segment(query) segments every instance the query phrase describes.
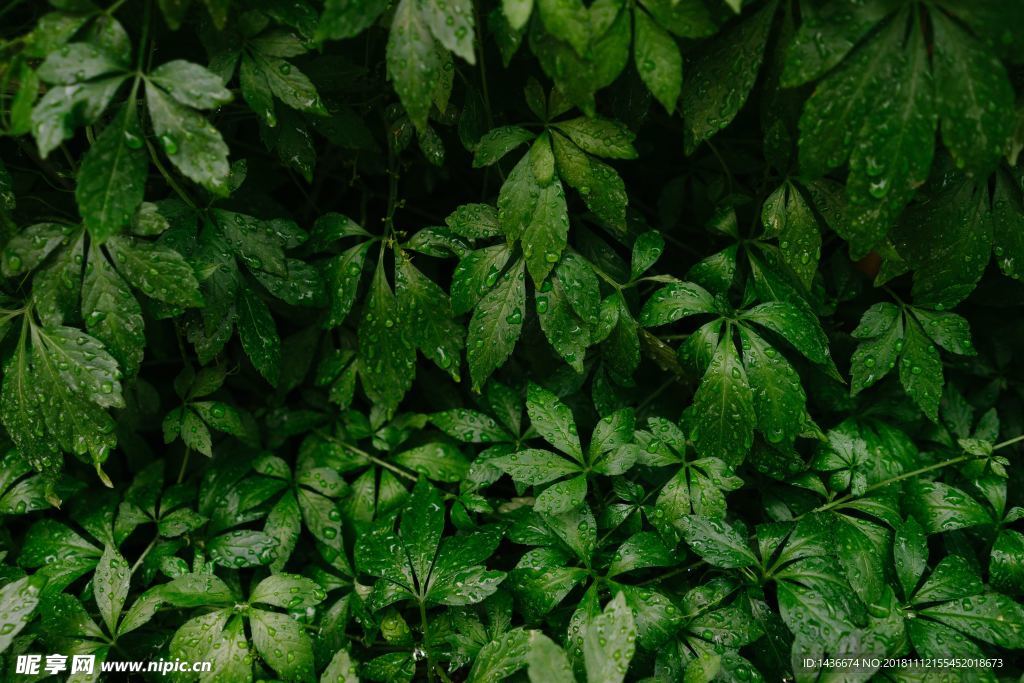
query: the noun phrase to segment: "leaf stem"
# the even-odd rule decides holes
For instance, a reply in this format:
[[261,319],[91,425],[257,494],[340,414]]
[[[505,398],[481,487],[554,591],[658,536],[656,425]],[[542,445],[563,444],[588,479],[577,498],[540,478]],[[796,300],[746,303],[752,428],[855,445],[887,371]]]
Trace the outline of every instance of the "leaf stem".
[[177,482],[179,485],[183,482],[189,460],[190,455],[191,451],[191,447],[186,446],[186,448],[180,470],[178,475]]
[[160,160],[158,155],[151,142],[147,138],[145,142],[151,158],[164,180],[175,192],[182,200],[187,205],[195,211],[196,205],[188,196],[183,189],[172,176]]
[[1018,436],[993,445],[993,450],[996,450],[1024,441],[1024,433]]
[[[976,458],[970,455],[960,456],[919,468],[875,483],[869,486],[858,496],[851,493],[834,500],[811,511],[816,513],[829,510],[838,507],[855,498],[861,498],[874,491],[894,483],[915,477],[928,472],[940,469]],[[799,519],[805,515],[801,515],[795,519]]]
[[421,634],[423,650],[426,655],[428,680],[432,683],[434,680],[433,659],[429,642],[429,624],[427,616],[425,599],[421,597],[418,602],[421,621]]
[[158,533],[151,541],[143,551],[142,553],[130,569],[130,575],[134,575],[136,571],[141,565],[148,554],[155,545],[159,537]]
[[321,430],[316,430],[316,434],[378,465],[385,468],[398,475],[414,483],[418,481],[418,477],[408,472],[396,465],[375,456],[364,450],[359,448]]

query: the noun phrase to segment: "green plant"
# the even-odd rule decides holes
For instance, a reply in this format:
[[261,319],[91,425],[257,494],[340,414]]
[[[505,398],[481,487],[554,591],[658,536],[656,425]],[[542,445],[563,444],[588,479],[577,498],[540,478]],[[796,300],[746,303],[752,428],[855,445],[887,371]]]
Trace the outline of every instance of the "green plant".
[[150,0],[13,2],[0,9],[0,446],[0,667],[6,680],[42,680],[15,672],[20,654],[93,654],[97,659],[211,661],[210,673],[173,672],[180,681],[515,681],[910,680],[938,675],[1016,681],[1024,639],[1022,349],[1024,4],[992,0],[315,0]]

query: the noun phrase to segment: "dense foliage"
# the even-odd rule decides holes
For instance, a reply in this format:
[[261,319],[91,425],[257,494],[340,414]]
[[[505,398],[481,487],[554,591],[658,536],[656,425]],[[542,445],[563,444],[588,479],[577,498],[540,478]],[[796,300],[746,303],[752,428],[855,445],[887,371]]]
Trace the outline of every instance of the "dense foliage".
[[[210,681],[649,681],[926,679],[1017,680],[1024,670],[1024,478],[1024,316],[1024,3],[1002,0],[250,0],[13,0],[0,9],[0,422],[0,667],[14,681],[45,679],[13,673],[19,653],[95,654],[98,660],[211,660]],[[976,668],[952,673],[909,662],[836,671],[804,660],[838,657],[962,658]]]

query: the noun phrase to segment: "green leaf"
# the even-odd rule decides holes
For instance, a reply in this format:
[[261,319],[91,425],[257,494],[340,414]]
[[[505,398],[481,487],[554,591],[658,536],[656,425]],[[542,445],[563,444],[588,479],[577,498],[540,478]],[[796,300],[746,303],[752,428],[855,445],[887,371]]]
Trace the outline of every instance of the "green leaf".
[[908,320],[905,330],[903,351],[900,357],[900,380],[903,388],[933,422],[938,422],[938,409],[942,393],[943,379],[942,363],[938,353],[917,322]]
[[616,159],[633,159],[637,157],[637,152],[633,146],[634,134],[624,125],[614,120],[599,118],[579,117],[554,124],[557,129],[563,133],[585,152],[600,157]]
[[455,209],[444,221],[452,232],[466,238],[475,239],[500,236],[501,232],[499,224],[497,211],[493,206],[486,204],[464,204]]
[[103,407],[124,407],[124,401],[119,380],[121,375],[116,362],[107,352],[99,341],[77,329],[69,327],[42,328],[32,326],[33,350],[33,364],[57,369],[56,375],[69,392],[80,394],[82,398]]
[[428,358],[458,381],[460,360],[463,348],[463,328],[454,321],[449,297],[431,280],[414,267],[406,254],[396,254],[395,280],[397,301],[404,321],[411,324],[408,331],[409,340]]
[[567,480],[558,482],[548,487],[537,496],[534,505],[534,510],[539,513],[547,515],[558,515],[577,508],[583,504],[588,488],[585,476],[578,476]]
[[[876,34],[852,52],[851,56],[819,83],[805,106],[799,122],[800,133],[799,148],[800,168],[807,177],[818,177],[840,165],[848,158],[871,107],[873,89],[880,81],[893,56],[887,54],[886,49],[895,49],[902,34],[898,20],[891,20],[885,30]],[[907,16],[902,13],[903,25]]]
[[32,576],[26,576],[10,582],[0,588],[0,604],[4,613],[3,621],[4,625],[0,629],[0,652],[5,652],[22,629],[31,622],[31,618],[39,602],[39,596],[42,580]]
[[422,474],[435,481],[458,482],[464,478],[469,467],[469,463],[461,452],[456,448],[446,443],[430,443],[401,452],[395,456],[395,462],[411,470]]
[[564,458],[545,450],[535,449],[525,449],[512,454],[492,459],[489,463],[507,473],[516,481],[526,484],[534,485],[543,484],[567,475],[581,471],[580,466]]
[[478,411],[467,409],[453,409],[432,414],[430,419],[433,424],[450,436],[464,442],[477,443],[506,442],[513,439],[492,417]]
[[570,682],[575,680],[569,661],[564,651],[549,638],[539,631],[530,631],[529,650],[526,656],[528,675],[531,683],[549,683],[555,681],[565,681]]
[[958,488],[939,482],[927,482],[912,480],[906,489],[908,494],[904,501],[907,509],[920,523],[927,534],[935,533],[979,525],[989,524],[991,520],[979,503]]
[[776,7],[775,1],[767,3],[758,11],[745,17],[739,24],[705,43],[686,68],[693,78],[683,92],[680,109],[685,123],[684,143],[687,154],[691,154],[701,142],[711,137],[731,122],[744,103],[756,79],[764,55],[765,45]]
[[323,13],[318,23],[315,38],[319,41],[326,39],[339,40],[352,37],[360,33],[370,26],[383,11],[388,8],[389,4],[388,0],[368,0],[367,2],[353,3],[346,0],[326,0]]
[[691,283],[673,283],[658,290],[645,302],[640,314],[640,322],[647,327],[667,324],[691,315],[702,314],[714,314],[718,312],[714,299],[711,294],[698,285]]
[[89,333],[102,342],[127,375],[134,375],[138,370],[142,360],[145,346],[144,325],[141,308],[126,283],[103,254],[96,243],[91,243],[82,286],[82,313]]
[[947,312],[931,311],[919,308],[911,308],[912,312],[923,330],[934,343],[955,354],[974,356],[976,352],[972,344],[970,327],[966,319],[954,313]]
[[511,254],[511,250],[507,244],[500,244],[470,252],[461,259],[452,276],[451,297],[453,313],[461,314],[473,309],[482,298],[486,294],[496,285],[499,277]]
[[249,621],[252,634],[253,645],[267,663],[285,680],[312,681],[314,663],[312,645],[301,624],[288,615],[256,609],[252,609]]
[[228,191],[227,181],[229,172],[228,157],[229,150],[219,131],[199,113],[177,102],[158,87],[147,86],[146,93],[148,108],[154,131],[158,137],[163,150],[172,164],[184,175],[216,195],[226,195]]
[[1004,274],[1019,281],[1024,279],[1024,229],[1024,208],[1021,203],[1020,194],[1013,188],[1013,184],[1003,173],[996,175],[996,182],[992,213],[993,227],[993,250],[1000,269]]
[[936,606],[921,610],[921,614],[929,617],[982,641],[1011,649],[1018,649],[1024,646],[1024,608],[1008,597],[994,593],[970,597],[966,597]]
[[123,82],[126,76],[118,75],[91,82],[56,86],[48,90],[35,106],[31,116],[33,133],[41,157],[45,158],[66,139],[72,137],[77,127],[94,123],[103,113],[119,87]]
[[13,277],[33,270],[45,260],[47,256],[64,243],[74,231],[74,226],[52,223],[36,223],[25,228],[8,240],[5,246],[0,271],[6,277]]
[[917,189],[927,179],[932,163],[937,118],[928,54],[921,32],[913,26],[905,43],[903,37],[907,18],[900,13],[881,37],[884,63],[873,86],[888,83],[901,83],[901,95],[893,107],[868,107],[863,125],[852,150],[847,186],[849,216],[843,236],[851,242],[851,255],[855,258],[861,257],[880,242]]
[[523,251],[527,267],[535,284],[543,282],[559,259],[566,245],[568,230],[568,215],[564,192],[560,181],[556,181],[536,191],[536,202],[532,208],[529,221],[522,228],[520,238],[524,246]]
[[857,629],[856,623],[863,620],[863,609],[845,577],[833,560],[822,557],[806,557],[781,572],[783,579],[778,582],[778,599],[782,619],[798,639],[820,644],[827,648],[834,648]]
[[987,174],[1001,155],[1011,131],[1012,120],[1006,115],[1013,107],[1013,91],[1004,68],[999,60],[942,12],[931,14],[935,45],[934,65],[936,81],[942,86],[936,89],[936,104],[941,120],[942,138],[958,166],[979,175]]
[[989,564],[989,577],[994,588],[1001,591],[1016,594],[1024,591],[1024,534],[1011,529],[1003,529],[998,534],[992,548]]
[[288,609],[306,608],[317,604],[323,600],[325,596],[324,592],[317,583],[308,578],[287,574],[277,574],[268,577],[260,582],[252,591],[249,598],[250,604],[265,604]]
[[43,81],[53,84],[72,84],[92,80],[125,68],[112,55],[98,47],[88,43],[77,42],[68,44],[63,48],[50,54],[39,67],[38,74]]
[[635,650],[636,627],[632,612],[626,603],[625,596],[621,591],[604,609],[601,615],[590,621],[585,628],[583,653],[588,683],[622,683]]
[[212,458],[212,441],[210,431],[199,416],[191,410],[185,409],[181,414],[180,435],[186,446]]
[[109,237],[106,245],[118,268],[128,282],[150,297],[178,306],[202,306],[203,300],[195,275],[191,267],[177,251],[158,242],[151,242],[123,236]]
[[22,326],[21,334],[18,345],[5,364],[2,389],[0,396],[0,414],[5,428],[20,452],[37,471],[57,471],[62,460],[56,440],[47,428],[45,415],[37,400],[37,385],[31,365],[31,356],[25,343],[29,324],[26,320]]
[[821,247],[821,237],[816,220],[810,207],[798,188],[794,184],[787,182],[779,187],[765,202],[762,209],[762,219],[765,225],[765,235],[769,237],[777,237],[783,260],[797,275],[804,286],[809,289],[818,267]]
[[247,287],[240,287],[236,304],[238,315],[238,330],[243,349],[255,368],[272,386],[276,386],[280,374],[281,362],[281,342],[273,319],[267,306],[257,294]]
[[489,376],[509,358],[521,332],[525,306],[525,269],[521,260],[512,265],[501,277],[496,286],[480,300],[469,323],[467,338],[467,357],[474,390],[479,391]]
[[540,386],[532,383],[528,386],[526,406],[534,429],[550,444],[582,463],[583,455],[574,419],[571,411],[556,395]]
[[434,90],[441,75],[443,63],[427,22],[420,11],[420,0],[400,0],[394,15],[387,45],[386,55],[388,75],[409,117],[419,131],[425,130]]
[[399,530],[399,534],[405,547],[413,572],[421,583],[426,581],[434,561],[443,530],[445,514],[444,504],[437,490],[423,479],[419,479],[403,512]]
[[339,650],[332,658],[323,672],[320,679],[320,683],[358,683],[358,677],[356,673],[357,666],[346,650]]
[[268,513],[264,531],[277,542],[278,556],[270,564],[271,572],[279,572],[287,562],[297,544],[302,524],[302,518],[298,502],[295,495],[291,492],[287,492],[282,496]]
[[770,442],[775,443],[782,441],[790,442],[801,432],[805,398],[799,376],[786,359],[750,329],[740,325],[740,333],[743,363],[751,388],[758,427]]
[[912,595],[926,567],[928,557],[926,541],[924,531],[914,518],[910,517],[907,521],[896,530],[893,546],[894,561],[897,575],[904,592],[904,596]]
[[97,606],[109,632],[116,633],[118,621],[129,590],[130,576],[128,564],[115,548],[108,545],[99,561],[94,574],[93,587]]
[[324,271],[330,302],[330,315],[323,325],[330,328],[336,327],[342,323],[348,315],[356,298],[357,289],[368,249],[369,243],[363,242],[348,249],[344,252],[331,258],[325,266]]
[[703,559],[713,566],[725,568],[740,568],[754,565],[757,561],[745,540],[730,524],[723,520],[704,517],[697,515],[687,515],[677,522],[679,528],[688,545]]
[[455,53],[470,64],[475,64],[474,43],[474,8],[471,0],[457,0],[441,3],[420,0],[420,10],[434,37],[448,50]]
[[654,230],[640,234],[636,239],[632,248],[631,269],[630,273],[631,279],[635,280],[654,265],[663,253],[665,244],[660,233]]
[[640,532],[630,537],[618,548],[608,569],[608,576],[614,576],[638,569],[671,566],[673,562],[672,554],[659,537],[652,532]]
[[753,429],[757,419],[754,411],[753,396],[747,376],[730,335],[724,335],[716,351],[695,395],[693,404],[694,418],[690,434],[698,453],[704,457],[714,457],[733,463],[741,462],[753,442]]
[[803,307],[779,301],[773,301],[758,305],[743,314],[742,318],[756,323],[777,334],[799,352],[814,363],[821,365],[832,374],[837,374],[828,349],[828,340],[817,318]]
[[190,403],[191,407],[202,419],[206,424],[220,431],[231,434],[240,438],[245,437],[246,433],[241,416],[233,407],[218,401],[202,401]]
[[590,24],[587,9],[580,0],[536,0],[540,17],[544,25],[550,33],[569,43],[578,55],[585,55],[591,40]]
[[182,60],[173,60],[160,65],[147,75],[147,79],[161,88],[180,104],[196,109],[214,109],[228,103],[233,99],[231,93],[216,74],[198,64]]
[[789,87],[800,85],[821,76],[840,63],[869,31],[898,5],[890,0],[871,0],[865,3],[836,5],[808,5],[801,17],[801,24],[786,52],[785,65],[781,80],[784,86]]
[[[586,350],[591,343],[589,324],[579,316],[579,309],[599,301],[596,284],[590,292],[587,273],[574,268],[576,259],[566,258],[557,267],[535,296],[535,306],[540,324],[546,338],[561,358],[578,373],[583,373]],[[591,270],[589,276],[594,278]]]
[[896,359],[902,347],[904,334],[902,315],[894,305],[886,303],[874,306],[865,313],[858,328],[854,332],[854,336],[860,338],[870,337],[858,346],[851,360],[851,395],[854,395],[881,379],[895,366]]
[[989,206],[987,185],[963,181],[951,184],[928,201],[909,207],[893,234],[893,240],[900,255],[914,271],[912,292],[915,304],[939,308],[951,308],[965,298],[975,287],[983,275],[988,262],[992,245],[992,223]]
[[282,221],[263,221],[244,214],[218,210],[212,212],[215,220],[230,248],[251,270],[261,270],[280,277],[288,276],[287,262],[282,245]]
[[76,200],[86,228],[95,242],[102,243],[110,236],[124,230],[143,199],[145,182],[149,161],[143,148],[142,135],[134,107],[126,106],[103,130],[82,160],[76,188]]
[[915,604],[927,603],[953,599],[961,597],[975,595],[983,592],[984,588],[978,575],[961,556],[951,555],[944,558],[937,564],[932,573],[916,593],[913,600]]
[[674,38],[644,11],[637,9],[634,13],[634,60],[641,78],[647,87],[670,115],[674,112],[682,89],[683,72],[682,57]]
[[534,0],[503,0],[502,5],[503,13],[512,29],[518,31],[524,28],[532,12],[534,4]]
[[239,530],[219,535],[207,544],[207,549],[211,561],[226,567],[242,568],[264,565],[271,561],[276,547],[276,541],[265,533],[258,531],[243,531]]
[[498,161],[515,148],[533,139],[535,135],[531,132],[518,126],[503,126],[489,131],[480,139],[474,151],[473,167],[478,168],[492,165]]
[[[264,52],[254,51],[243,58],[243,64],[251,58],[252,70],[262,76],[260,83],[265,83],[268,90],[286,105],[298,111],[319,115],[327,114],[315,86],[305,74],[289,62]],[[276,120],[272,118],[267,123],[272,126],[276,124]],[[269,108],[264,104],[264,110],[269,112]]]
[[415,374],[415,350],[404,327],[399,303],[386,280],[383,267],[377,267],[359,328],[359,367],[364,389],[373,401],[380,404],[390,413],[396,408],[402,397],[411,385]]
[[519,628],[515,628],[484,644],[474,660],[467,679],[468,683],[482,683],[504,680],[527,665],[527,657],[530,650],[530,640],[533,632]]

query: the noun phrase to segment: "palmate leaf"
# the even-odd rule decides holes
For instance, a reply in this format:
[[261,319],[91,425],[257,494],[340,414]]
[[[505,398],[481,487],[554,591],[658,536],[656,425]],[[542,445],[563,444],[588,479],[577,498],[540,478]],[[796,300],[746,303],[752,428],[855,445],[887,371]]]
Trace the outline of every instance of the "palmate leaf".
[[809,288],[817,270],[821,249],[821,235],[811,208],[798,186],[792,183],[786,183],[778,188],[765,202],[762,209],[762,219],[765,225],[765,237],[778,237],[780,251],[785,262],[799,277],[804,286]]
[[943,370],[936,344],[956,354],[974,355],[968,322],[956,314],[913,307],[901,308],[889,303],[880,303],[865,312],[853,336],[863,340],[854,353],[851,363],[851,393],[856,394],[883,378],[894,367],[898,358],[900,363],[899,376],[904,389],[930,419],[937,422],[939,403],[944,382]]
[[[791,442],[800,431],[805,395],[796,372],[783,356],[747,323],[754,323],[780,336],[803,355],[831,372],[836,372],[827,351],[827,340],[816,319],[802,307],[779,301],[771,301],[741,312],[736,328],[743,356],[737,353],[730,322],[725,335],[719,337],[723,320],[710,323],[680,347],[680,355],[700,369],[703,379],[694,400],[692,436],[700,454],[735,464],[741,461],[751,446],[755,423],[770,442]],[[646,325],[660,325],[698,314],[722,315],[719,305],[707,290],[693,283],[679,283],[660,288],[645,304],[640,316]]]
[[113,431],[113,421],[105,409],[124,406],[117,363],[98,341],[78,329],[66,327],[41,327],[26,319],[15,353],[10,358],[4,380],[2,404],[4,424],[23,449],[34,467],[52,473],[59,460],[57,454],[60,450],[78,454],[90,453],[97,470],[117,441]]
[[540,20],[531,24],[529,28],[530,47],[542,67],[566,98],[590,115],[595,111],[594,95],[597,91],[613,82],[618,76],[629,60],[630,32],[630,15],[624,6],[612,3],[603,3],[595,7],[584,7],[582,2],[555,0],[539,8]]
[[[896,11],[899,3],[875,2],[856,7],[850,15],[819,9],[802,26],[790,52],[784,77],[791,85],[823,73],[836,63],[840,65],[821,80],[801,116],[800,165],[814,177],[850,158],[850,174],[847,184],[849,219],[841,233],[850,240],[854,257],[862,256],[881,241],[915,191],[928,177],[932,161],[935,128],[941,119],[943,140],[959,166],[979,175],[990,171],[1001,152],[1009,132],[1008,119],[995,113],[1009,109],[1009,84],[1001,64],[975,36],[969,34],[943,11],[928,14],[925,22],[917,9]],[[885,107],[871,107],[871,91],[881,83],[895,84],[898,89]],[[925,43],[926,22],[934,30],[936,58],[929,61]],[[825,34],[837,39],[829,48],[812,55],[809,46],[822,44]],[[970,72],[970,85],[965,79],[964,70]],[[970,139],[979,144],[967,145],[968,130]]]
[[501,535],[494,527],[462,535],[442,538],[445,522],[445,508],[436,488],[420,478],[402,511],[397,534],[392,530],[393,522],[376,526],[371,532],[357,539],[356,555],[357,565],[362,571],[382,579],[376,586],[379,593],[398,590],[401,594],[385,600],[408,599],[437,604],[464,605],[477,603],[494,593],[505,577],[505,572],[487,570],[482,564],[493,552]]
[[[272,128],[278,125],[279,116],[274,107],[273,98],[277,99],[292,109],[321,116],[326,112],[315,86],[303,72],[285,58],[300,55],[307,50],[298,37],[287,33],[271,33],[261,35],[247,41],[241,56],[239,71],[243,97],[258,114],[266,125]],[[287,113],[282,111],[280,116],[286,120]]]

